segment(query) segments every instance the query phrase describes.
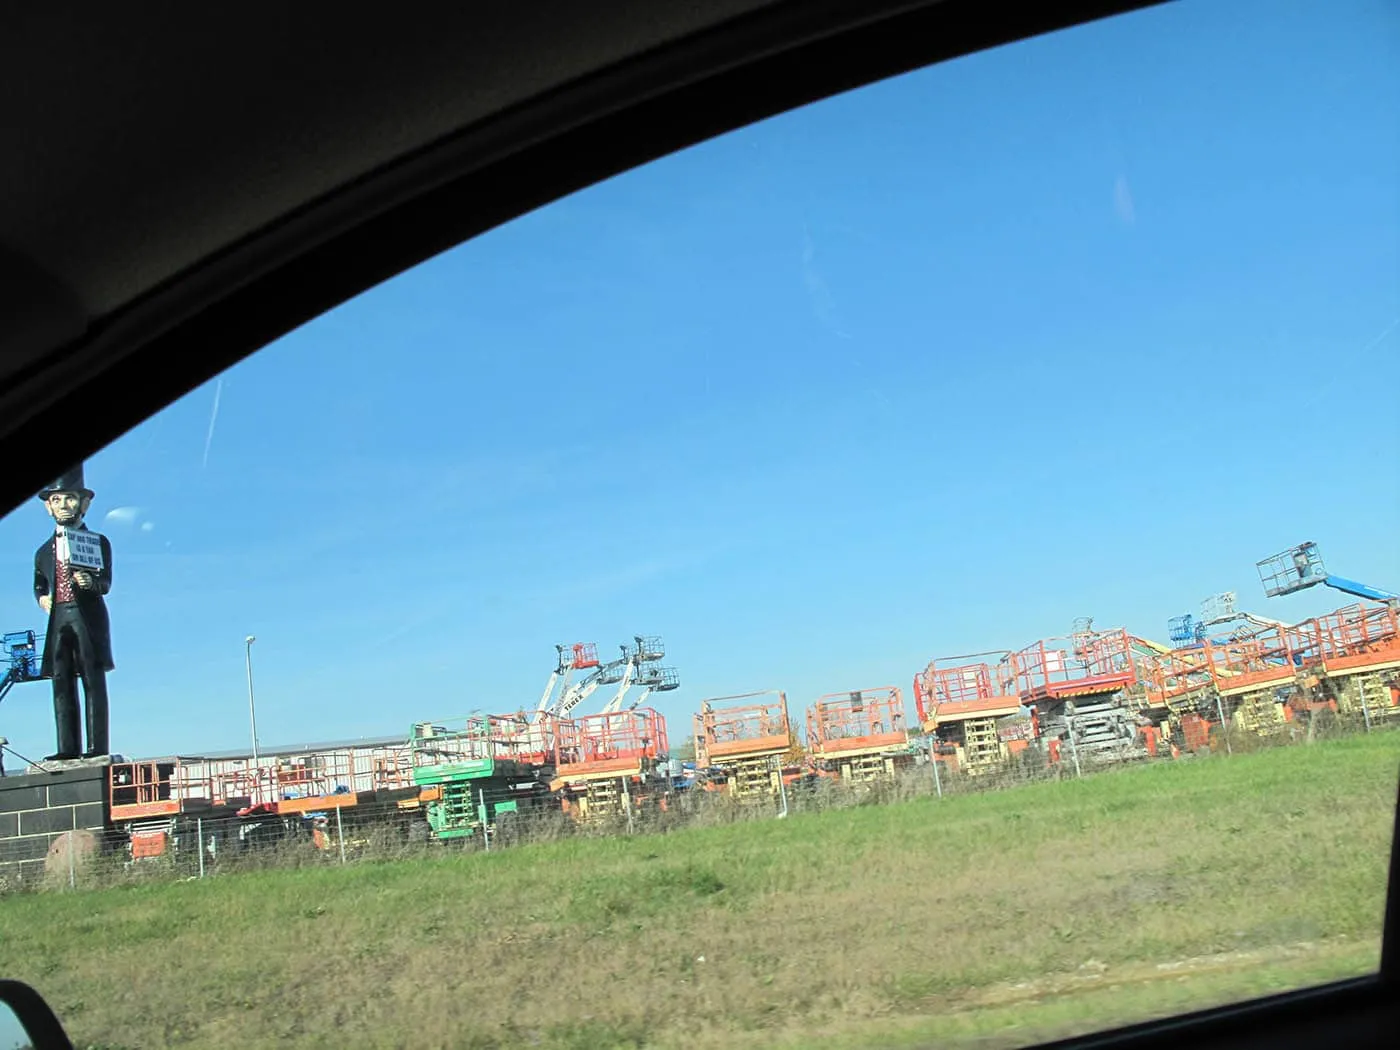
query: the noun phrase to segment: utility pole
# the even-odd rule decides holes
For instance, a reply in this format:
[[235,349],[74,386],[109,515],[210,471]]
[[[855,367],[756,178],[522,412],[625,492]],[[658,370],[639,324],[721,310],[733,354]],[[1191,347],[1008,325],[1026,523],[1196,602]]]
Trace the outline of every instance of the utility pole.
[[252,741],[252,756],[255,767],[258,761],[258,737],[256,723],[253,678],[251,658],[251,646],[257,639],[251,634],[245,638],[245,660]]

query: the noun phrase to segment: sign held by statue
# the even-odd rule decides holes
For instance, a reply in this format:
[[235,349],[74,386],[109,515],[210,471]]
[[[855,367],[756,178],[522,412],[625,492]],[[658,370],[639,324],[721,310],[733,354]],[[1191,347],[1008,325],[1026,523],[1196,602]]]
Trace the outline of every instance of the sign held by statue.
[[103,553],[103,537],[96,532],[67,530],[66,537],[70,564],[74,567],[101,572],[106,568]]

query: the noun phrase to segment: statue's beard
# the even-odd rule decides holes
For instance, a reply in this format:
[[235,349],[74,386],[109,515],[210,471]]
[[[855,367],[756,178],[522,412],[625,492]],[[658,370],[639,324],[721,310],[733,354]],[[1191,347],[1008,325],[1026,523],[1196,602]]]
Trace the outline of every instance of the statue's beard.
[[58,524],[67,527],[75,526],[81,522],[81,516],[75,512],[70,513],[66,512],[57,512],[55,518]]

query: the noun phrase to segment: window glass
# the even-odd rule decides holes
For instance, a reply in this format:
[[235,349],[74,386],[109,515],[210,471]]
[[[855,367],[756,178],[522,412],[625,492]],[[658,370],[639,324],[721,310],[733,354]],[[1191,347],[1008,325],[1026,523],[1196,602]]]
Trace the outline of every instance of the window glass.
[[10,972],[48,995],[79,1044],[320,1045],[332,1029],[357,1043],[509,1047],[1023,1045],[1376,970],[1400,749],[1400,641],[1393,391],[1400,383],[1400,85],[1395,8],[1380,3],[1236,3],[1173,4],[927,68],[734,132],[561,200],[427,262],[302,327],[138,427],[0,523],[0,611],[10,674],[0,710],[0,933]]

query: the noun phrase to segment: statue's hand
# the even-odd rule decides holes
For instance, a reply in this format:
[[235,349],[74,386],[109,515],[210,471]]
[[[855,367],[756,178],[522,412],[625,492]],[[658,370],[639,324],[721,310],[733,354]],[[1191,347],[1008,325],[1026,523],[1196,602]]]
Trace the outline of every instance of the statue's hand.
[[85,570],[75,570],[73,574],[74,583],[78,586],[84,589],[92,589],[96,586],[96,582],[92,574]]

